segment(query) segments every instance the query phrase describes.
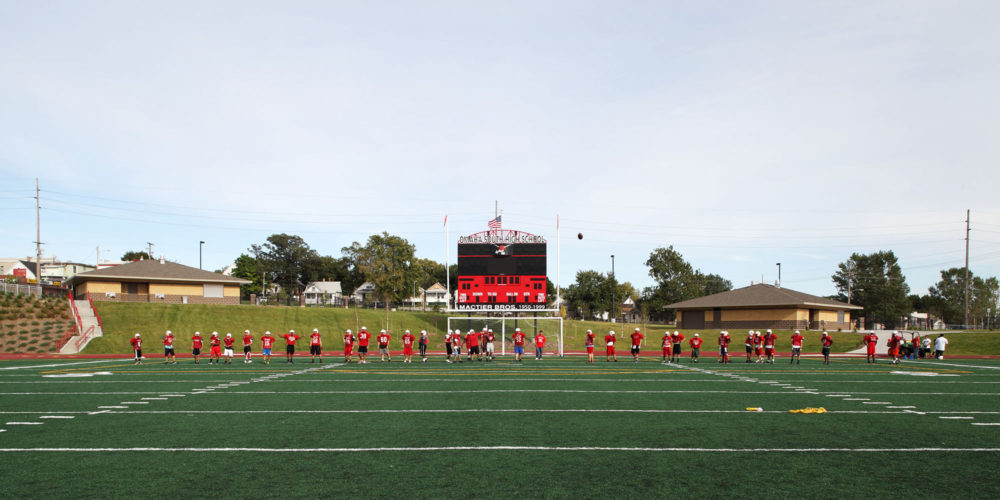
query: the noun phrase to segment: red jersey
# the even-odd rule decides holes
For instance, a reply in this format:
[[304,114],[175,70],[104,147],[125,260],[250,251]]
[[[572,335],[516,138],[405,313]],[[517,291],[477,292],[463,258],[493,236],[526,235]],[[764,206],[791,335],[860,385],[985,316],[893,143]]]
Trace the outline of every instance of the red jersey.
[[173,348],[174,337],[172,334],[164,337],[163,343],[165,347],[169,348]]
[[689,340],[689,345],[694,349],[700,348],[700,345],[701,347],[703,341],[700,337],[696,337]]
[[631,334],[632,345],[635,346],[639,346],[641,343],[641,341],[644,337],[644,335],[639,332],[636,332]]
[[522,332],[515,332],[513,335],[513,341],[515,346],[524,346],[526,335]]
[[731,339],[728,335],[724,335],[720,337],[718,342],[720,346],[724,347],[728,347],[731,341]]
[[590,347],[594,346],[595,340],[595,334],[592,332],[588,332],[586,337],[585,346]]
[[777,339],[777,335],[772,333],[770,334],[765,334],[763,337],[763,341],[766,347],[768,346],[773,347]]
[[235,340],[234,338],[230,337],[227,336],[224,340],[225,347],[230,349],[233,348],[233,347]]
[[141,338],[137,338],[135,337],[129,340],[134,350],[138,350],[141,349],[141,342],[142,344]]
[[261,338],[263,348],[266,349],[271,349],[276,339],[272,336],[270,335],[266,335]]
[[752,335],[748,335],[748,336],[745,341],[745,345],[748,347],[752,347],[755,343],[755,337]]
[[686,337],[682,334],[677,334],[679,335],[673,336],[671,337],[672,343],[676,344],[680,344],[685,338]]
[[607,346],[613,346],[616,340],[614,336],[609,334],[607,335],[606,335],[604,340],[605,340]]
[[461,346],[463,341],[462,336],[460,333],[456,333],[451,336],[451,342],[454,347],[458,347]]
[[864,338],[864,342],[871,346],[873,346],[877,343],[878,339],[878,337],[873,333],[869,333],[871,334],[867,334]]
[[250,346],[252,343],[253,337],[250,333],[245,333],[243,337],[243,345],[246,346]]
[[491,343],[495,341],[495,336],[493,332],[491,331],[486,334],[486,341],[489,343]]
[[203,340],[201,336],[193,336],[192,339],[193,348],[200,349],[203,347]]
[[347,333],[344,337],[344,342],[345,346],[349,346],[353,344],[355,340],[355,336],[351,333]]
[[541,348],[545,347],[544,346],[546,341],[546,337],[541,334],[537,334],[534,340],[536,347]]
[[385,333],[380,333],[377,338],[377,341],[379,345],[379,347],[386,347],[392,337],[389,334]]
[[894,335],[892,336],[891,336],[886,345],[890,347],[890,348],[894,348],[899,346],[900,342],[900,338],[899,338]]
[[415,337],[412,333],[407,333],[402,336],[402,341],[404,346],[407,347],[412,347],[413,343],[414,343]]
[[213,346],[220,346],[220,341],[218,337],[219,336],[214,336],[210,338],[210,345]]
[[821,338],[823,345],[823,346],[828,347],[832,345],[833,341],[832,337],[828,336],[825,336]]
[[365,330],[362,330],[358,333],[357,338],[359,346],[368,347],[370,338],[370,333]]
[[802,342],[804,338],[801,334],[793,334],[791,338],[793,347],[800,347],[802,346]]
[[476,333],[471,333],[466,335],[465,340],[466,345],[470,348],[473,347],[478,347],[479,343],[479,335]]
[[671,338],[669,334],[665,334],[663,338],[662,339],[662,347],[670,347],[672,344]]
[[321,335],[318,333],[312,333],[310,338],[312,347],[313,346],[320,346],[321,344]]
[[290,333],[282,336],[286,341],[287,345],[294,345],[297,340],[302,337],[296,334]]
[[760,346],[763,344],[763,340],[762,336],[756,335],[755,334],[753,341],[753,342],[755,346]]

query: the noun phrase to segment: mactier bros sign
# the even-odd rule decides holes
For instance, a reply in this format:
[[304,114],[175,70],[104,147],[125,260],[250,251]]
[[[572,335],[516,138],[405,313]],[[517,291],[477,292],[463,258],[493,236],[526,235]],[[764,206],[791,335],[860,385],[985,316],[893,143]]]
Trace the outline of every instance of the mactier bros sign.
[[458,241],[458,268],[456,309],[464,311],[533,311],[546,310],[547,298],[546,281],[546,241],[543,237],[519,231],[501,229],[499,216],[490,223],[490,230],[461,237]]

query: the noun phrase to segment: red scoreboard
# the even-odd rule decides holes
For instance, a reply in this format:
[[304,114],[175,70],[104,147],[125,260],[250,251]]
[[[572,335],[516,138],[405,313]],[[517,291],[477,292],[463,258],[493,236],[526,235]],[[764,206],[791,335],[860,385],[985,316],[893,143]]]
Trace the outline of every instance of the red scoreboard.
[[458,248],[457,309],[473,311],[478,310],[545,310],[547,305],[546,284],[546,242],[543,237],[519,231],[496,229],[458,238]]

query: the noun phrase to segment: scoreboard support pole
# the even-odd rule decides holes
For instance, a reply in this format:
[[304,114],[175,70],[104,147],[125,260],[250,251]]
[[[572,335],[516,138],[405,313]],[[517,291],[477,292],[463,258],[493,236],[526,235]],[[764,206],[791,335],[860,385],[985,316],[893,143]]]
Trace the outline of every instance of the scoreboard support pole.
[[[559,320],[559,357],[564,357],[564,319],[560,316],[553,317],[547,316],[519,317],[514,316],[515,323],[518,319],[525,320],[534,320],[535,324],[535,329],[537,332],[537,320]],[[452,330],[451,325],[453,320],[467,320],[470,330],[472,320],[489,320],[498,318],[487,316],[473,316],[469,313],[465,316],[451,316],[447,317],[447,325],[448,331]],[[506,356],[506,330],[505,326],[508,318],[501,316],[501,355]]]

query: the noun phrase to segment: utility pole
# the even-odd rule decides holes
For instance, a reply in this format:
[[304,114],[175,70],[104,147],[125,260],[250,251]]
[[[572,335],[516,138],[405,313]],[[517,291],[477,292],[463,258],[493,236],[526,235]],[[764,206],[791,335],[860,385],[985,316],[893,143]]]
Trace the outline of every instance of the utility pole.
[[42,294],[42,290],[41,277],[42,273],[40,241],[40,209],[39,186],[38,178],[36,176],[36,242],[36,281],[39,298]]
[[154,245],[153,243],[149,242],[147,242],[148,247],[148,251],[147,253],[149,256],[150,260],[153,260],[152,248]]
[[616,299],[616,294],[615,269],[615,257],[612,253],[611,257],[612,267],[611,277],[612,281],[612,292],[611,315],[613,319],[615,317]]
[[778,287],[782,286],[781,285],[781,263],[779,262],[777,263],[776,263],[778,270]]
[[205,241],[200,241],[199,244],[199,269],[202,269],[202,250],[203,246],[205,243]]
[[969,246],[970,218],[971,210],[967,210],[966,226],[965,249],[965,293],[964,316],[964,325],[969,325]]

